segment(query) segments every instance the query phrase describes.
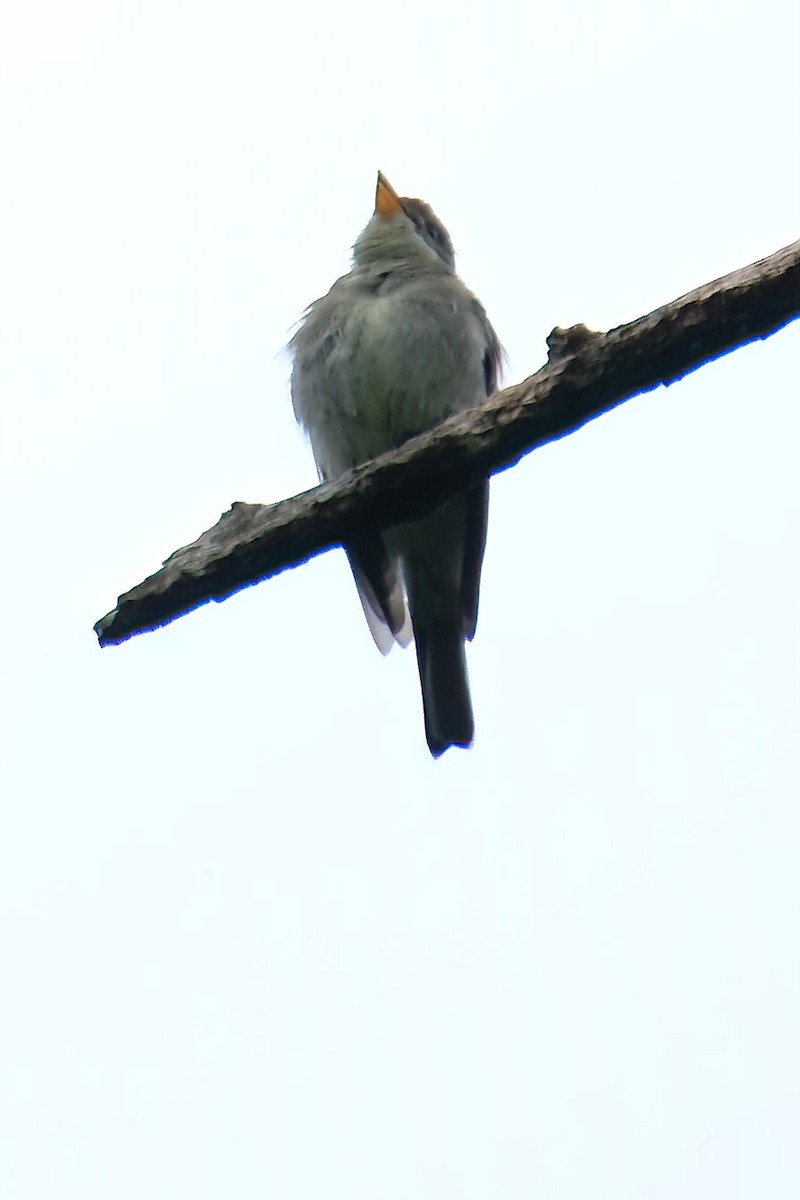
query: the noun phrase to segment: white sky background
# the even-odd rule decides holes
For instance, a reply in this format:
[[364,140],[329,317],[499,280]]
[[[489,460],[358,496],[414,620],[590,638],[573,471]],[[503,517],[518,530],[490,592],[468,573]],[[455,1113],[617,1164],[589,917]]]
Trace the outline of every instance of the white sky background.
[[609,328],[795,239],[800,211],[800,9],[786,2],[444,6],[192,4],[174,0],[0,4],[0,264],[2,789],[0,839],[0,1190],[4,1200],[274,1197],[279,1200],[794,1199],[800,1190],[800,885],[797,874],[800,785],[798,325],[711,365],[678,385],[635,400],[495,479],[479,632],[469,656],[478,730],[475,748],[432,763],[425,744],[413,652],[381,659],[372,645],[342,553],[335,552],[160,631],[100,653],[91,626],[127,590],[236,500],[276,500],[316,481],[310,452],[292,419],[284,345],[300,312],[348,267],[350,245],[371,213],[375,171],[432,203],[453,234],[462,275],[483,300],[508,350],[510,381],[536,370],[554,324]]

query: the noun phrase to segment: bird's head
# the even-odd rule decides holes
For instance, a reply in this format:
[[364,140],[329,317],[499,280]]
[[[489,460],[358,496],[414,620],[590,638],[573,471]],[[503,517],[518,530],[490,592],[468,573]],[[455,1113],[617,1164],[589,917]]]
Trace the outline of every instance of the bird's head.
[[397,262],[415,266],[443,266],[449,271],[455,270],[455,254],[448,231],[427,203],[419,199],[398,196],[386,177],[378,172],[374,214],[354,245],[353,262],[358,266],[381,262]]

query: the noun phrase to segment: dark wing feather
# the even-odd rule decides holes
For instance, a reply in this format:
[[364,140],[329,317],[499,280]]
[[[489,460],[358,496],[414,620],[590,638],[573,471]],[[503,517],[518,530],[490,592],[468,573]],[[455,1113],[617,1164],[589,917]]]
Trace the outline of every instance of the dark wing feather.
[[359,591],[373,612],[388,628],[394,638],[402,640],[402,631],[406,617],[405,602],[395,563],[389,553],[380,532],[362,535],[348,542],[346,549]]
[[[463,635],[470,640],[474,637],[477,621],[480,581],[487,534],[489,498],[489,483],[488,479],[473,487],[466,495],[467,511],[467,527],[462,576],[462,597]],[[487,397],[496,390],[502,364],[503,352],[500,343],[479,302],[474,300],[475,310],[486,332],[487,346],[483,361],[484,380]]]
[[481,572],[487,533],[489,498],[489,483],[488,479],[468,490],[464,498],[467,508],[466,534],[462,572],[461,598],[463,626],[462,636],[471,641],[475,633],[477,618]]

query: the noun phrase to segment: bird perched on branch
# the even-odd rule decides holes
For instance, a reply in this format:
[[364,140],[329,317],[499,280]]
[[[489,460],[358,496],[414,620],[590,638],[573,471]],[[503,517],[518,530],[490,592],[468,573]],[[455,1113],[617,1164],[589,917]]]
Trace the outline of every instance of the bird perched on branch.
[[[310,307],[290,346],[293,357],[292,396],[295,415],[308,433],[320,476],[329,481],[432,427],[454,413],[482,403],[498,384],[502,348],[481,304],[456,275],[454,250],[447,229],[423,200],[400,197],[379,172],[374,214],[354,244],[352,270]],[[469,746],[475,733],[463,643],[474,636],[487,523],[489,482],[485,480],[419,520],[366,535],[345,546],[370,630],[379,649],[386,654],[395,640],[405,646],[413,635],[416,646],[428,745],[435,758],[452,745]]]

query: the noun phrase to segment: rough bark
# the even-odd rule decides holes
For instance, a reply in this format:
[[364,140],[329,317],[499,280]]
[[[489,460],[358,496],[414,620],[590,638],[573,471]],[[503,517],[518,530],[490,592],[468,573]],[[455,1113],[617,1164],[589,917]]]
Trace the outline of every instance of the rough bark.
[[270,506],[235,502],[214,527],[170,556],[160,570],[120,598],[117,607],[94,625],[101,645],[116,644],[137,633],[162,625],[211,600],[220,601],[241,589],[349,539],[364,528],[386,526],[420,516],[465,486],[512,464],[533,449],[572,432],[636,394],[676,380],[722,354],[773,333],[800,314],[800,240],[765,259],[705,285],[636,321],[603,334],[578,326],[549,335],[549,363],[525,381],[494,394],[483,407],[457,417],[343,478]]

